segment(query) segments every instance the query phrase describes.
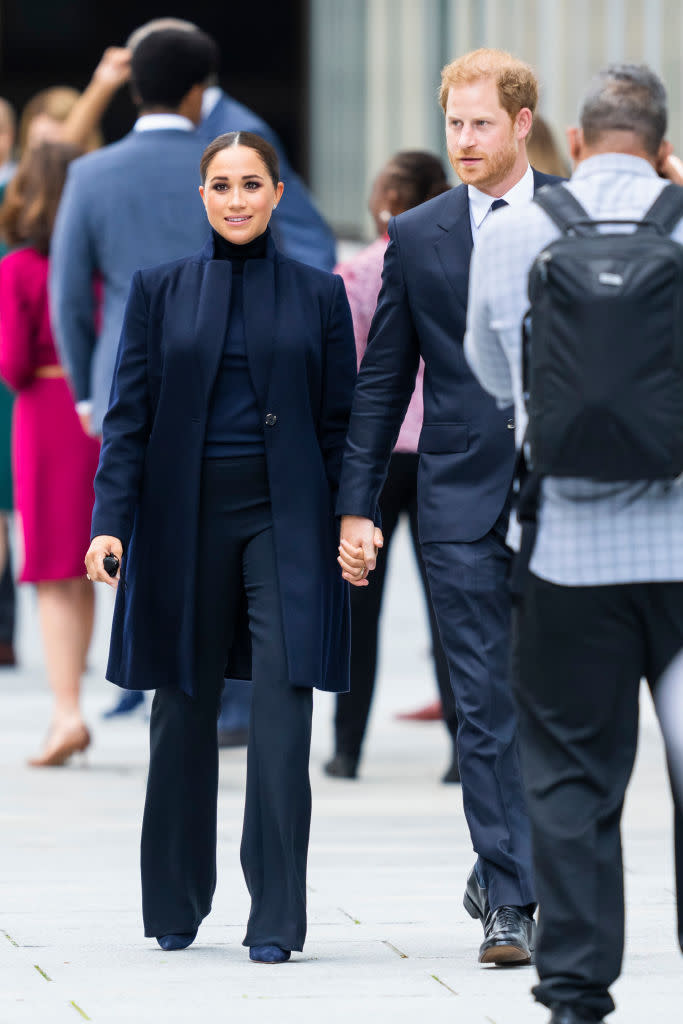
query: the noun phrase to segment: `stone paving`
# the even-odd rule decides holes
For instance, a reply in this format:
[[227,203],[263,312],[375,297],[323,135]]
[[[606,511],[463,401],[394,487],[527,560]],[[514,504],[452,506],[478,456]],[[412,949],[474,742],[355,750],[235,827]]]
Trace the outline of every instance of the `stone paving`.
[[[51,770],[27,769],[24,759],[38,748],[49,714],[33,595],[27,587],[21,598],[20,669],[0,673],[2,791],[0,801],[0,1024],[74,1024],[85,1019],[104,1024],[176,1022],[395,1024],[544,1024],[548,1014],[531,1001],[534,968],[482,968],[475,960],[481,931],[461,907],[462,888],[473,858],[463,816],[459,787],[443,786],[438,780],[448,761],[448,742],[440,724],[416,725],[395,722],[393,712],[431,700],[434,694],[424,617],[405,533],[400,534],[394,554],[384,623],[381,678],[359,782],[328,780],[320,771],[330,747],[331,699],[317,695],[311,772],[314,790],[314,813],[309,865],[309,932],[305,951],[283,967],[251,965],[242,943],[248,906],[238,855],[245,772],[243,751],[222,752],[219,815],[219,882],[213,910],[190,950],[168,954],[142,935],[138,866],[138,841],[146,772],[146,728],[143,718],[109,724],[98,717],[116,694],[102,679],[110,608],[107,594],[99,594],[97,631],[85,689],[85,709],[95,740],[86,764]],[[681,959],[675,942],[671,812],[660,741],[648,697],[643,699],[640,751],[626,812],[624,832],[628,909],[628,945],[623,977],[614,988],[618,1024],[680,1019]]]

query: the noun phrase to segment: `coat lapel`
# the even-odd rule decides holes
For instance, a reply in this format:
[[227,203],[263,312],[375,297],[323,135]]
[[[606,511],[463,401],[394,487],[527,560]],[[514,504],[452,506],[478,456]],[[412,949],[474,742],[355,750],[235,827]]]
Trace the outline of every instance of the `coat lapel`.
[[232,276],[232,269],[229,261],[212,259],[212,242],[211,248],[202,250],[202,257],[206,257],[206,261],[202,263],[202,272],[195,329],[195,336],[200,377],[200,387],[202,407],[207,409],[211,392],[215,380],[224,346],[230,303]]
[[454,189],[448,194],[451,201],[441,215],[438,225],[442,232],[441,237],[436,241],[435,246],[442,270],[460,305],[465,309],[467,304],[470,263],[473,245],[467,188],[463,185]]
[[[250,259],[245,263],[243,285],[244,322],[248,364],[253,386],[260,408],[265,411],[267,401],[275,333],[274,329],[276,309],[275,288],[277,255],[273,242],[269,238],[266,258]],[[232,268],[229,260],[213,260],[213,244],[211,240],[198,255],[201,268],[201,278],[195,331],[200,377],[200,389],[203,406],[207,408],[221,359],[229,315],[232,280]]]

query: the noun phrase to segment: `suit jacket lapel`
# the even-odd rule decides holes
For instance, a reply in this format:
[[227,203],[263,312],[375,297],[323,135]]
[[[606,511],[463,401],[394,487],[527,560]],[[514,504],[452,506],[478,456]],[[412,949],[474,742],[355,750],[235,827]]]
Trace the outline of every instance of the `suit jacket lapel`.
[[449,192],[450,203],[442,213],[438,225],[443,234],[434,244],[443,272],[459,303],[464,310],[467,304],[470,262],[473,245],[467,188],[463,184]]

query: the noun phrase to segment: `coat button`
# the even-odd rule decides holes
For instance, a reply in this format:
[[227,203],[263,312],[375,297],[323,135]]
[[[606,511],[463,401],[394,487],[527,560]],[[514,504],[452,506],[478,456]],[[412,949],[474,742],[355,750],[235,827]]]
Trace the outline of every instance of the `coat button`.
[[509,419],[507,422],[507,429],[510,430],[514,430],[515,428],[515,423],[513,419]]
[[267,413],[265,418],[265,422],[267,426],[274,426],[277,421],[277,416],[272,413]]

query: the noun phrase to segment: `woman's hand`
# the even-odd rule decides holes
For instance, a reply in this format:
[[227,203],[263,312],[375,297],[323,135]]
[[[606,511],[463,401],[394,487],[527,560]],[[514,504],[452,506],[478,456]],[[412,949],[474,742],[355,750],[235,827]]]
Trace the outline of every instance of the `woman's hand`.
[[353,585],[365,587],[368,583],[367,575],[375,568],[377,551],[383,546],[383,536],[381,530],[375,526],[370,519],[354,516],[342,516],[342,522],[338,562],[342,569],[342,577]]
[[107,536],[96,536],[92,541],[85,558],[85,562],[88,578],[93,581],[101,581],[116,589],[120,578],[120,567],[115,578],[110,577],[104,568],[103,561],[107,555],[113,555],[118,558],[120,563],[123,553],[122,542],[118,538]]

